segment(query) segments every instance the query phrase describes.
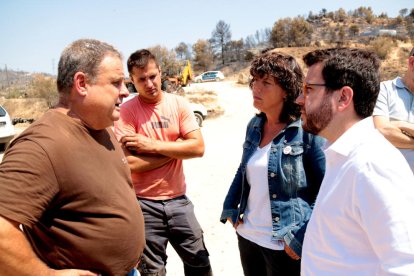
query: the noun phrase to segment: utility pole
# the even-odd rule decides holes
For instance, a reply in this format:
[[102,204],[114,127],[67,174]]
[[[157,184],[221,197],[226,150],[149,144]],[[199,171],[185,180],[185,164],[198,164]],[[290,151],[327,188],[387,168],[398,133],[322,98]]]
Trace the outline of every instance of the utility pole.
[[7,88],[9,85],[9,79],[8,75],[7,64],[5,64],[5,68],[6,78]]

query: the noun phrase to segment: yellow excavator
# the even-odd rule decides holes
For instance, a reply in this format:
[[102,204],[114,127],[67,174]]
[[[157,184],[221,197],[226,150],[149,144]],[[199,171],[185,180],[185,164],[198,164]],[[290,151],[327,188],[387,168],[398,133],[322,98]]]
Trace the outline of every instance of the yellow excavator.
[[190,84],[190,83],[193,78],[193,73],[190,61],[186,60],[182,69],[178,74],[172,74],[169,72],[164,73],[162,79],[162,90],[167,92],[169,93],[173,93],[184,94],[184,89],[181,87],[184,87]]

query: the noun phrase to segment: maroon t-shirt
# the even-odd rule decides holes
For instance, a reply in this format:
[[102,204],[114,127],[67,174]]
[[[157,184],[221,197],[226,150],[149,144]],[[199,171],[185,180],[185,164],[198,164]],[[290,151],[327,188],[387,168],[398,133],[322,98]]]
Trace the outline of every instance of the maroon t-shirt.
[[86,269],[106,275],[124,275],[136,265],[145,245],[143,216],[135,195],[126,159],[111,129],[96,131],[87,128],[79,122],[54,110],[50,110],[21,134],[13,143],[6,153],[0,166],[0,215],[23,224],[25,233],[38,256],[52,268],[61,269],[65,268]]

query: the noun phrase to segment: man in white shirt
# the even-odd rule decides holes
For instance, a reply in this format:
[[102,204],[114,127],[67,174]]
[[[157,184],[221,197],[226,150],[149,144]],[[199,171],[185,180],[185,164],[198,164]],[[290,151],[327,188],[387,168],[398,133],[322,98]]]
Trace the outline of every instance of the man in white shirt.
[[407,69],[403,77],[397,77],[394,79],[381,82],[380,91],[375,108],[373,113],[375,126],[393,145],[399,149],[406,159],[413,172],[414,170],[414,47],[410,53],[408,59]]
[[302,107],[303,130],[325,137],[328,141],[325,147],[326,163],[326,171],[305,236],[302,254],[302,275],[414,275],[414,218],[411,213],[414,208],[414,177],[403,155],[375,129],[371,115],[379,92],[379,62],[375,54],[363,50],[342,48],[334,49],[316,50],[305,55],[304,60],[309,69],[304,84],[304,93],[296,100]]

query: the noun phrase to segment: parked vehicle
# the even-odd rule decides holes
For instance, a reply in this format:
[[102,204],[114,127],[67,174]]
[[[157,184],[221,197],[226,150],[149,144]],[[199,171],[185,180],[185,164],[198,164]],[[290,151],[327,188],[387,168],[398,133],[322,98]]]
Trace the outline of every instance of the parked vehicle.
[[10,118],[10,117],[6,110],[1,106],[0,107],[0,147],[2,147],[2,149],[6,149],[6,148],[12,139],[13,139],[15,134],[15,130]]
[[[190,101],[190,105],[195,116],[197,122],[200,127],[202,126],[204,120],[207,118],[208,112],[205,106],[201,104],[197,103],[191,103]],[[133,93],[130,92],[129,96],[123,99],[123,101],[121,105],[122,107],[122,104],[132,99],[138,95],[139,94],[135,92]]]
[[220,71],[208,71],[201,74],[194,78],[194,81],[198,83],[202,82],[211,81],[221,81],[225,79],[224,74]]
[[205,106],[201,104],[197,103],[190,103],[190,105],[195,116],[197,122],[200,127],[202,126],[203,122],[206,118],[208,114],[208,112]]
[[162,90],[169,93],[173,93],[184,94],[184,90],[182,87],[188,86],[193,77],[193,73],[190,61],[186,60],[181,66],[178,70],[168,69],[164,69],[162,77]]

